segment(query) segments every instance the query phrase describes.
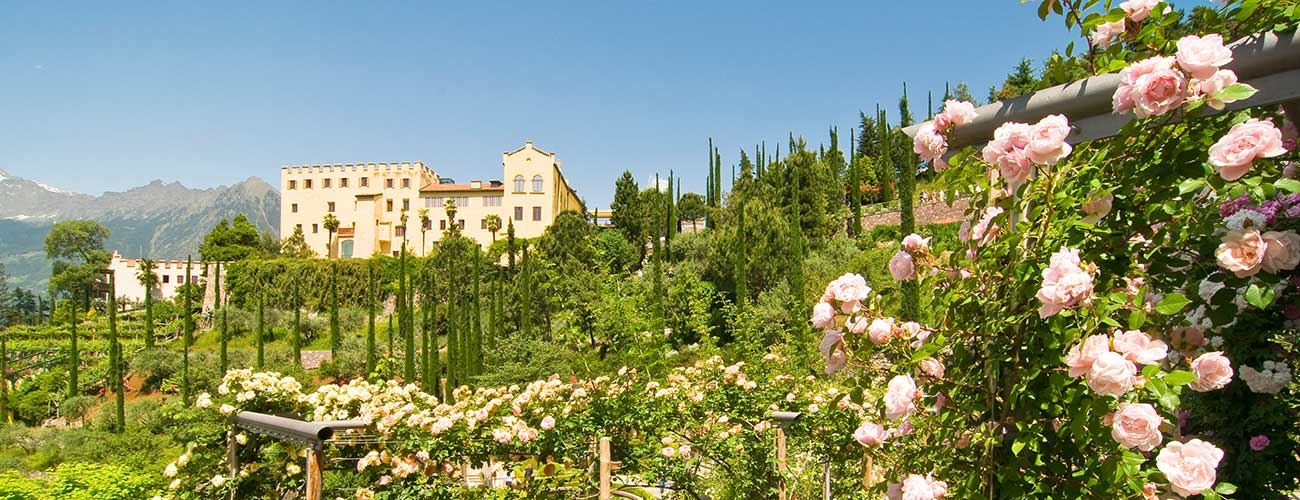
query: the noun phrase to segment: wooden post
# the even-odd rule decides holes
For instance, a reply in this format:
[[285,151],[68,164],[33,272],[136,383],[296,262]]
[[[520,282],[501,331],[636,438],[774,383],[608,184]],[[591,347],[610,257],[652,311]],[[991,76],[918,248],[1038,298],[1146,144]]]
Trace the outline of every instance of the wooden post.
[[[238,477],[239,468],[238,449],[239,446],[236,437],[236,433],[233,428],[228,434],[227,452],[228,472],[230,480]],[[236,491],[232,488],[228,496],[228,500],[236,500]]]
[[322,500],[322,475],[321,460],[320,456],[321,450],[309,448],[306,457],[306,485],[305,500]]
[[862,483],[864,489],[869,489],[874,483],[873,458],[870,453],[864,450],[863,475]]
[[611,497],[611,466],[610,439],[607,437],[601,437],[599,441],[599,500],[609,500]]
[[831,493],[831,463],[828,461],[823,464],[823,500],[832,500]]
[[785,474],[787,469],[786,460],[786,436],[783,428],[778,427],[776,430],[776,446],[778,477],[778,495],[779,500],[786,500],[785,481]]

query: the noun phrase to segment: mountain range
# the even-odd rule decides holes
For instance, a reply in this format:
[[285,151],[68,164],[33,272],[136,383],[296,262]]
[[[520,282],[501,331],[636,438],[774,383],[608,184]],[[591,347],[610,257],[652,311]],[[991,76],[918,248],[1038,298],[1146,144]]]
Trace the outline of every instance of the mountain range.
[[44,291],[51,266],[43,251],[44,236],[55,222],[78,219],[96,220],[112,230],[106,246],[128,258],[183,259],[188,255],[198,256],[198,248],[204,236],[222,219],[229,219],[242,212],[261,230],[278,234],[280,196],[274,187],[255,176],[233,185],[204,189],[188,188],[178,182],[165,183],[159,180],[121,192],[107,192],[98,196],[66,191],[38,182],[13,176],[0,169],[0,263],[4,264],[10,285]]

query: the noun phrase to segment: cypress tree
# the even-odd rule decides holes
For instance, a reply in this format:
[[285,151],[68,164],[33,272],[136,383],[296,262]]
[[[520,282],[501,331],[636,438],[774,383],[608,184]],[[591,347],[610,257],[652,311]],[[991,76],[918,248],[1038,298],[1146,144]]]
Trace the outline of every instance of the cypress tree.
[[473,334],[471,348],[473,355],[473,373],[477,375],[483,372],[483,341],[482,318],[480,288],[481,272],[481,258],[479,250],[476,244],[473,248],[473,264],[474,268],[472,293],[473,305]]
[[[802,309],[804,282],[802,265],[804,258],[804,237],[802,229],[802,179],[803,169],[792,162],[788,168],[791,180],[790,184],[792,205],[791,232],[792,243],[789,282],[792,304],[792,310],[798,311]],[[791,156],[803,153],[790,150]]]
[[369,376],[375,372],[377,360],[376,355],[376,281],[373,263],[373,259],[367,261],[367,306],[368,324],[366,342],[366,376]]
[[7,353],[7,335],[0,332],[0,423],[8,424],[8,387],[9,383],[8,378]]
[[[850,147],[850,161],[848,167],[847,197],[850,208],[850,215],[851,219],[848,227],[850,235],[856,237],[862,234],[861,215],[861,173],[856,161],[857,157],[856,148]],[[851,139],[856,141],[855,132],[851,129]]]
[[184,292],[183,305],[184,309],[183,334],[183,362],[182,395],[183,402],[187,405],[192,402],[192,385],[189,370],[189,353],[194,341],[193,336],[194,328],[192,312],[192,294],[188,288],[192,281],[191,270],[191,257],[187,255],[185,280],[183,288]]
[[532,277],[532,264],[528,252],[528,245],[525,244],[523,248],[523,279],[521,288],[522,296],[519,304],[521,320],[521,331],[526,338],[532,334],[532,285],[531,281]]
[[734,279],[735,283],[735,301],[737,305],[743,305],[748,298],[747,283],[747,267],[748,253],[742,244],[747,241],[745,230],[745,218],[744,201],[740,200],[737,204],[736,227],[735,226],[737,246],[734,256],[735,275]]
[[431,388],[430,343],[431,332],[429,311],[431,303],[429,291],[430,274],[424,264],[419,265],[420,296],[419,319],[420,317],[419,367],[421,386],[428,392],[433,392]]
[[714,208],[718,208],[722,206],[724,195],[722,188],[722,175],[720,152],[715,148],[714,155],[715,172],[713,177],[715,197],[714,202]]
[[330,261],[330,275],[329,290],[330,300],[329,311],[330,347],[332,360],[338,360],[338,350],[341,345],[341,336],[338,309],[337,281],[338,269],[337,261]]
[[215,267],[215,285],[214,310],[219,312],[218,316],[219,330],[219,366],[221,374],[224,376],[228,368],[228,340],[227,329],[226,310],[221,292],[221,261],[217,259]]
[[[900,238],[915,232],[914,199],[913,195],[918,162],[911,148],[902,147],[906,142],[906,136],[896,132],[896,140],[900,143],[896,155],[899,166],[899,185],[898,194],[900,201]],[[919,287],[915,279],[901,282],[900,286],[903,296],[900,312],[901,319],[915,320],[919,309]],[[910,125],[911,117],[908,102],[906,84],[904,84],[904,93],[899,103],[900,115],[900,128]]]
[[388,347],[388,358],[392,358],[394,355],[394,314],[390,313],[388,316],[388,327],[386,337],[387,335]]
[[414,341],[409,329],[407,310],[410,305],[406,303],[407,297],[407,284],[406,251],[405,245],[403,243],[399,259],[398,327],[403,338],[405,349],[404,353],[403,376],[405,382],[410,383],[415,382]]
[[258,288],[257,292],[256,331],[256,337],[255,341],[256,351],[256,367],[259,371],[264,369],[265,359],[265,340],[266,336],[265,325],[265,296],[266,294],[264,280],[259,276],[257,284]]
[[[145,350],[151,350],[154,346],[154,329],[152,295],[153,270],[151,261],[141,260],[142,267],[141,271],[146,273],[144,283],[144,290],[145,326],[144,330]],[[146,269],[143,268],[146,265],[150,267]]]
[[508,275],[512,277],[515,275],[516,267],[516,253],[517,247],[514,227],[513,226],[513,219],[509,219],[507,227],[507,250],[508,268],[507,266]]
[[[108,387],[114,388],[115,394],[115,417],[113,429],[113,433],[122,433],[125,429],[124,400],[124,391],[122,365],[122,349],[118,338],[115,276],[109,273],[109,286],[108,309],[110,365],[108,375],[110,379]],[[186,294],[187,316],[189,313],[189,299],[190,295],[187,289]],[[187,259],[187,284],[189,280],[189,263]]]
[[708,172],[706,180],[706,206],[711,208],[715,206],[715,194],[713,189],[714,161],[714,148],[711,136],[709,139],[709,147],[708,162],[709,160]]
[[70,309],[71,314],[70,323],[70,346],[68,368],[69,375],[68,384],[68,397],[74,397],[79,395],[79,385],[78,381],[80,358],[77,329],[78,319],[78,312],[81,307],[81,302],[78,292],[84,294],[84,290],[78,288],[73,291],[72,303]]
[[446,300],[446,309],[443,323],[446,331],[446,342],[448,355],[446,365],[446,374],[445,399],[450,400],[452,393],[457,385],[461,380],[461,375],[459,371],[460,361],[460,348],[459,331],[457,323],[459,314],[457,299],[458,268],[456,264],[456,251],[454,245],[448,245],[442,250],[446,252],[444,262],[447,279]]
[[302,368],[301,357],[302,337],[301,332],[301,317],[302,301],[298,277],[294,276],[292,287],[294,313],[293,314],[292,349],[295,363]]

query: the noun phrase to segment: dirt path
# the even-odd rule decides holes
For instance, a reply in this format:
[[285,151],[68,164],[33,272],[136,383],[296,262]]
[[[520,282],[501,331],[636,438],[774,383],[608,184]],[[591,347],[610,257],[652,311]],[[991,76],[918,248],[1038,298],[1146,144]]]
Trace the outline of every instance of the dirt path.
[[[957,222],[963,220],[963,213],[969,206],[969,198],[954,200],[952,208],[942,202],[919,205],[915,207],[915,217],[918,225]],[[899,211],[891,211],[872,215],[864,216],[862,224],[864,229],[868,231],[877,226],[884,225],[899,225],[901,216]]]

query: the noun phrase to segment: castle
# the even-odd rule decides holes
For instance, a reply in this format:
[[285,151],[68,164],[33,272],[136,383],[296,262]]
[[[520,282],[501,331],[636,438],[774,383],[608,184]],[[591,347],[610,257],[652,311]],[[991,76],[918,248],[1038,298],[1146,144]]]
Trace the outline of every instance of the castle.
[[[286,166],[281,168],[280,183],[281,199],[280,228],[284,238],[300,227],[309,247],[319,255],[334,258],[367,257],[374,254],[398,255],[403,245],[414,255],[426,255],[435,247],[448,227],[446,204],[451,199],[457,208],[454,221],[463,234],[486,246],[498,238],[504,238],[507,225],[513,223],[517,238],[532,238],[541,235],[559,213],[568,210],[583,211],[582,203],[563,175],[555,153],[543,151],[527,140],[522,147],[502,154],[502,180],[453,183],[419,162],[368,163]],[[324,222],[328,213],[338,219],[338,228],[332,240]],[[488,228],[491,214],[500,218],[500,228],[495,234]],[[421,210],[427,210],[428,223],[422,223]],[[401,220],[403,213],[409,218],[404,226]]]

